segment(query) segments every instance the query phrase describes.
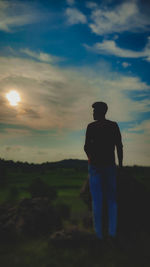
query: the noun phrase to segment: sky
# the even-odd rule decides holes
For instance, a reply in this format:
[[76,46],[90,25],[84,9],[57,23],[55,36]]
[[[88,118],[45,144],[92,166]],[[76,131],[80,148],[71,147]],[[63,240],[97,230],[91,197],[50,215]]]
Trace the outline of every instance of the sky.
[[[98,100],[108,103],[108,112],[106,118],[117,122],[121,130],[124,150],[124,165],[150,165],[150,38],[150,2],[145,0],[116,1],[110,0],[99,1],[77,0],[32,0],[10,1],[0,0],[0,157],[9,160],[39,163],[57,161],[64,159],[87,159],[84,150],[85,134],[87,125],[93,121],[91,105]],[[16,93],[19,100],[13,104],[11,95],[12,91]]]

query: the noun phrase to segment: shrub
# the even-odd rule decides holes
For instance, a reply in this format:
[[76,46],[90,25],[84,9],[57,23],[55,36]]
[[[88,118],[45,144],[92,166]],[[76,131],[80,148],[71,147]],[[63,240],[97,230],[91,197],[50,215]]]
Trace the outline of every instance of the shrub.
[[38,178],[37,178],[33,180],[28,189],[29,193],[31,194],[32,198],[39,197],[46,197],[51,201],[52,201],[57,197],[57,193],[55,189],[54,188],[47,185],[42,179]]

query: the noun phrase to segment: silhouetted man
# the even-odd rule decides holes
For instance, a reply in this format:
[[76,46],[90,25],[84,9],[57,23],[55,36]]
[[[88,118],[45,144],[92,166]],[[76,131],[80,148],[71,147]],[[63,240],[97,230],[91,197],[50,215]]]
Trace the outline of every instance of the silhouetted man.
[[96,102],[92,105],[93,109],[93,117],[95,122],[90,123],[87,127],[85,144],[84,149],[87,155],[89,164],[89,179],[90,189],[92,197],[93,215],[94,223],[96,234],[99,239],[103,239],[102,226],[102,216],[103,194],[106,194],[108,207],[108,224],[109,228],[108,230],[109,236],[113,238],[116,236],[117,226],[117,211],[116,188],[116,175],[115,152],[115,147],[117,148],[117,152],[119,164],[119,167],[122,167],[123,155],[122,143],[120,131],[117,123],[106,119],[105,116],[108,108],[106,103],[102,102]]

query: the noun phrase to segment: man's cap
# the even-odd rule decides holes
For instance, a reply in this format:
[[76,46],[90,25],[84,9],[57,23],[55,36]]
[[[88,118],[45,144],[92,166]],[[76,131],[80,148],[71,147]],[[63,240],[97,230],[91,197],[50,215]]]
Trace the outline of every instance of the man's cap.
[[107,104],[104,102],[96,102],[92,104],[92,107],[97,110],[107,112],[108,108]]

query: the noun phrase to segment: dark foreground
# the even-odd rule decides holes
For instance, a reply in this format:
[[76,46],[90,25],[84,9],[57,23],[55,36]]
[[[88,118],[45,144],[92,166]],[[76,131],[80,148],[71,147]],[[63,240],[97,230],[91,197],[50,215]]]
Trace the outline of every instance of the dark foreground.
[[106,241],[105,240],[102,244],[98,244],[97,241],[90,241],[88,244],[87,239],[84,243],[82,239],[82,241],[74,242],[74,241],[66,243],[68,242],[56,241],[58,242],[51,241],[49,237],[45,238],[33,239],[26,239],[16,242],[18,243],[1,244],[0,249],[0,260],[1,266],[6,267],[28,267],[64,267],[75,267],[79,266],[92,267],[100,266],[117,267],[124,267],[128,266],[131,267],[135,267],[150,266],[149,246],[149,242],[146,237],[143,236],[138,242],[132,244],[130,240],[122,240],[122,246],[113,245]]
[[150,215],[149,211],[150,195],[150,189],[149,168],[139,167],[127,167],[123,169],[122,173],[118,173],[117,183],[118,185],[118,231],[117,240],[113,241],[107,238],[107,207],[104,199],[104,242],[98,242],[93,231],[91,207],[91,201],[87,186],[84,193],[80,194],[82,186],[87,176],[87,169],[86,162],[74,161],[66,161],[54,164],[34,165],[0,161],[1,174],[0,181],[1,185],[0,194],[0,266],[5,267],[64,267],[75,267],[79,266],[92,267],[100,266],[105,267],[150,267],[150,255],[149,251],[150,243]]

